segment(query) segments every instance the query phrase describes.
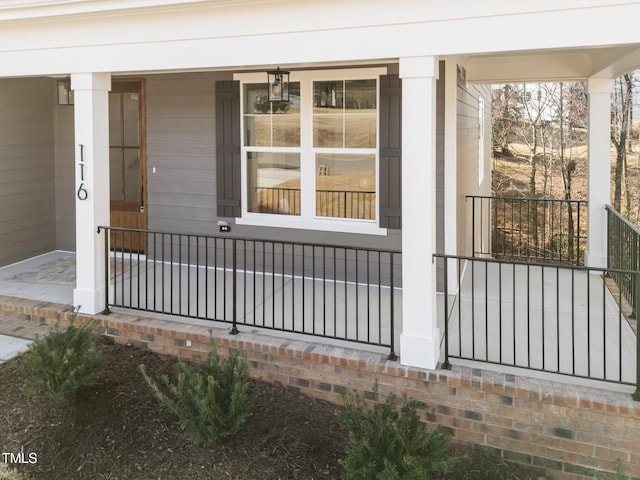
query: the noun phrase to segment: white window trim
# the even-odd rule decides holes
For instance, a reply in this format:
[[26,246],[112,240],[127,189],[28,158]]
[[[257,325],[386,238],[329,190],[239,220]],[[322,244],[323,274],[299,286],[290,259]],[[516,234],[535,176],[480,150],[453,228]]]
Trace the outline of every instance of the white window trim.
[[[301,216],[274,214],[256,213],[247,211],[247,151],[273,151],[272,147],[248,147],[244,145],[244,83],[266,83],[266,73],[260,72],[246,73],[234,74],[234,80],[240,81],[241,114],[240,112],[242,138],[241,153],[241,189],[241,212],[242,216],[236,219],[236,224],[284,228],[377,235],[387,235],[387,229],[379,227],[380,201],[379,190],[380,181],[379,174],[379,120],[377,124],[376,147],[369,149],[353,149],[353,152],[375,153],[376,197],[376,220],[349,219],[321,217],[316,216],[315,195],[308,195],[310,200],[302,203]],[[303,168],[302,159],[315,158],[315,152],[332,152],[349,153],[350,149],[321,148],[313,147],[312,138],[313,132],[312,111],[313,91],[313,81],[322,80],[354,80],[372,78],[377,78],[377,95],[379,100],[380,90],[379,76],[387,74],[387,67],[340,69],[328,70],[293,71],[290,75],[290,82],[300,82],[301,86],[300,94],[302,101],[300,107],[301,128],[300,135],[301,147],[277,147],[278,151],[300,153],[301,163],[301,192],[315,192],[315,168]],[[380,106],[378,102],[378,116]]]

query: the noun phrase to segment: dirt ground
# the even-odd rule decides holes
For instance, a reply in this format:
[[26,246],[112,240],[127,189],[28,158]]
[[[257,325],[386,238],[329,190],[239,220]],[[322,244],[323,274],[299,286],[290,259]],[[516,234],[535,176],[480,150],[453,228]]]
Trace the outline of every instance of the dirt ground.
[[[18,472],[22,478],[54,480],[85,479],[155,479],[172,480],[209,479],[278,480],[285,479],[339,479],[341,472],[338,460],[344,453],[346,434],[334,416],[338,406],[302,395],[297,389],[252,380],[251,387],[255,395],[253,414],[239,435],[218,447],[206,449],[193,446],[170,414],[160,408],[138,370],[138,364],[145,364],[148,372],[156,378],[174,371],[175,359],[128,347],[103,344],[110,362],[95,386],[83,389],[71,402],[55,404],[30,399],[21,394],[15,359],[0,365],[0,452],[18,452],[24,446],[25,461],[36,458],[36,462],[19,465]],[[455,451],[467,455],[455,471],[446,476],[446,480],[535,480],[540,475],[506,463],[480,450],[457,446]]]

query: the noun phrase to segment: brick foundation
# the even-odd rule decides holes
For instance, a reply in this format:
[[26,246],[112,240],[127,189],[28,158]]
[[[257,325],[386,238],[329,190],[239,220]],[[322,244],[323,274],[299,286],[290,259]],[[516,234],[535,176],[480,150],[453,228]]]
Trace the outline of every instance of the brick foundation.
[[[205,357],[212,334],[223,356],[231,348],[246,353],[252,376],[298,388],[305,394],[340,404],[347,389],[354,389],[370,398],[374,382],[378,382],[380,394],[406,394],[424,404],[423,417],[430,428],[440,425],[448,431],[456,442],[480,445],[506,460],[527,465],[554,479],[607,478],[615,479],[615,463],[619,459],[628,478],[640,479],[640,405],[627,394],[538,380],[485,370],[456,367],[451,371],[430,371],[402,366],[397,362],[388,361],[384,354],[251,333],[229,334],[227,330],[118,313],[107,315],[78,316],[78,325],[95,317],[106,330],[105,335],[117,342],[189,359],[196,355]],[[70,318],[70,307],[0,296],[0,309],[15,315],[54,323],[58,317],[63,325]]]

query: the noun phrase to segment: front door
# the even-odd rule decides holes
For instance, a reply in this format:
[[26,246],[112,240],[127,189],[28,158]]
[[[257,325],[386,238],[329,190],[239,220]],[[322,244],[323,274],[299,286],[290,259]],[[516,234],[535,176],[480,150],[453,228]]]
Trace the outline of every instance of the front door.
[[[130,80],[122,81],[114,80],[109,96],[110,154],[110,218],[112,227],[146,230],[147,226],[146,197],[146,171],[144,82],[140,80]],[[144,235],[133,235],[121,232],[112,232],[111,239],[112,249],[143,253],[145,249]]]

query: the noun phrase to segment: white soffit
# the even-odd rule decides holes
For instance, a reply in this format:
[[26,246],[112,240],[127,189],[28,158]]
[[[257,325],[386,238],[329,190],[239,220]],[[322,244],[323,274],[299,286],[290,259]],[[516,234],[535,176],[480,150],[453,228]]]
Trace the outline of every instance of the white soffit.
[[582,80],[592,77],[609,77],[613,78],[624,73],[640,68],[640,46],[624,46],[619,47],[563,50],[554,51],[520,52],[509,54],[481,55],[467,57],[465,66],[467,73],[467,81],[478,83],[501,83],[555,81],[575,81]]

